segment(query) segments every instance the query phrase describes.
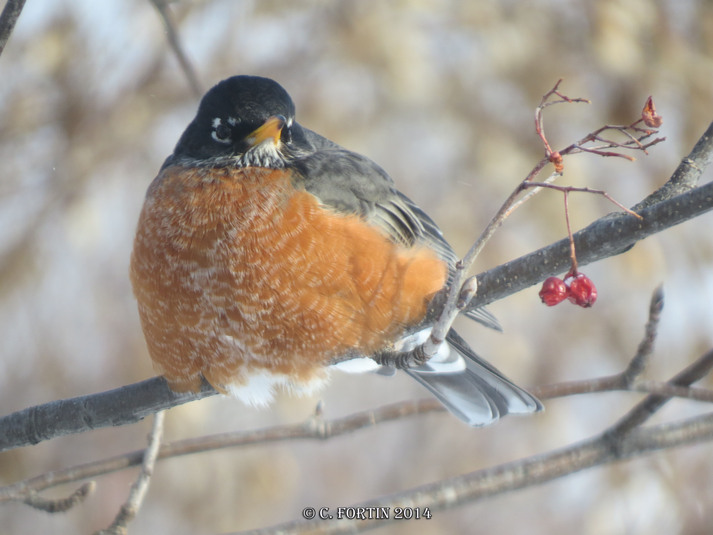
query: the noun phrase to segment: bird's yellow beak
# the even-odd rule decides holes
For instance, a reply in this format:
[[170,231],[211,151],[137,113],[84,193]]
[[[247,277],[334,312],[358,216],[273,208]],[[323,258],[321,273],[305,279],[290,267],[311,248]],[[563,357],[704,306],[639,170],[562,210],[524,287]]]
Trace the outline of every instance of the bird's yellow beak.
[[277,115],[269,118],[258,128],[248,135],[246,139],[249,145],[252,147],[259,145],[267,140],[272,139],[275,145],[277,145],[280,139],[281,133],[286,123],[286,119],[281,115]]

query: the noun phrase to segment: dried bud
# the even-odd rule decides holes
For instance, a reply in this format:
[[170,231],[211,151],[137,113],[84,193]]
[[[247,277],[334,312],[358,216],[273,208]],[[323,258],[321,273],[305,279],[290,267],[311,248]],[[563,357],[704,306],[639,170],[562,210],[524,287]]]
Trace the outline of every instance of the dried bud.
[[657,114],[653,100],[651,96],[649,96],[642,111],[641,117],[643,121],[648,127],[655,128],[659,128],[662,124],[663,118]]
[[554,152],[549,155],[549,160],[554,166],[556,172],[561,174],[563,171],[563,158],[559,152]]

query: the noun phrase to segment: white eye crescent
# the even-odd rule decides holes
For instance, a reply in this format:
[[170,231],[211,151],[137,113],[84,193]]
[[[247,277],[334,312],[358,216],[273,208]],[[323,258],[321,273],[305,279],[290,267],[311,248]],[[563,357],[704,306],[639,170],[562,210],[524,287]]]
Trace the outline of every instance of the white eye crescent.
[[232,141],[231,135],[232,133],[231,128],[223,124],[220,118],[215,118],[212,122],[213,129],[211,133],[212,139],[217,142],[223,144],[230,144]]

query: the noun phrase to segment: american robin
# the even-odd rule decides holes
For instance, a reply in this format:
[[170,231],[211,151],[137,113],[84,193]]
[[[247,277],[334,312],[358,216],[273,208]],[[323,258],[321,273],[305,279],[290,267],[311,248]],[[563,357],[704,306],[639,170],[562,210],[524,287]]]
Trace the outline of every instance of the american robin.
[[[379,355],[409,350],[426,340],[434,321],[428,305],[452,275],[457,257],[434,222],[409,199],[397,190],[388,174],[368,158],[345,149],[297,123],[292,99],[280,85],[267,78],[239,75],[216,84],[201,100],[197,114],[149,187],[137,230],[129,271],[150,356],[174,391],[197,391],[203,377],[218,391],[233,395],[251,405],[268,405],[277,385],[297,393],[309,393],[325,381],[329,370],[394,372],[374,359]],[[424,364],[404,370],[431,391],[453,414],[474,427],[491,423],[507,413],[531,413],[543,408],[539,401],[477,356],[453,329],[436,356]],[[493,317],[481,309],[473,317],[485,325],[498,326]]]

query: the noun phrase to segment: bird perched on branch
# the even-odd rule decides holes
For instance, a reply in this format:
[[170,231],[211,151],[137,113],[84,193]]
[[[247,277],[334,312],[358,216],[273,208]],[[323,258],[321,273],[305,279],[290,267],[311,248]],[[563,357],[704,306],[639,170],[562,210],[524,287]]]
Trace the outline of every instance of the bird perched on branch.
[[[427,338],[436,317],[429,305],[451,277],[457,257],[434,222],[395,187],[389,175],[370,159],[345,149],[296,123],[293,100],[279,84],[267,78],[239,75],[218,83],[203,98],[196,114],[149,188],[138,225],[129,271],[150,356],[174,391],[197,391],[204,377],[217,391],[233,395],[252,406],[270,403],[276,385],[297,393],[311,392],[325,381],[329,370],[394,372],[379,357],[412,349]],[[436,355],[427,362],[403,370],[430,390],[454,415],[473,426],[485,425],[508,413],[529,413],[542,409],[540,402],[478,357],[452,329]],[[498,323],[482,308],[473,318],[491,327]]]

